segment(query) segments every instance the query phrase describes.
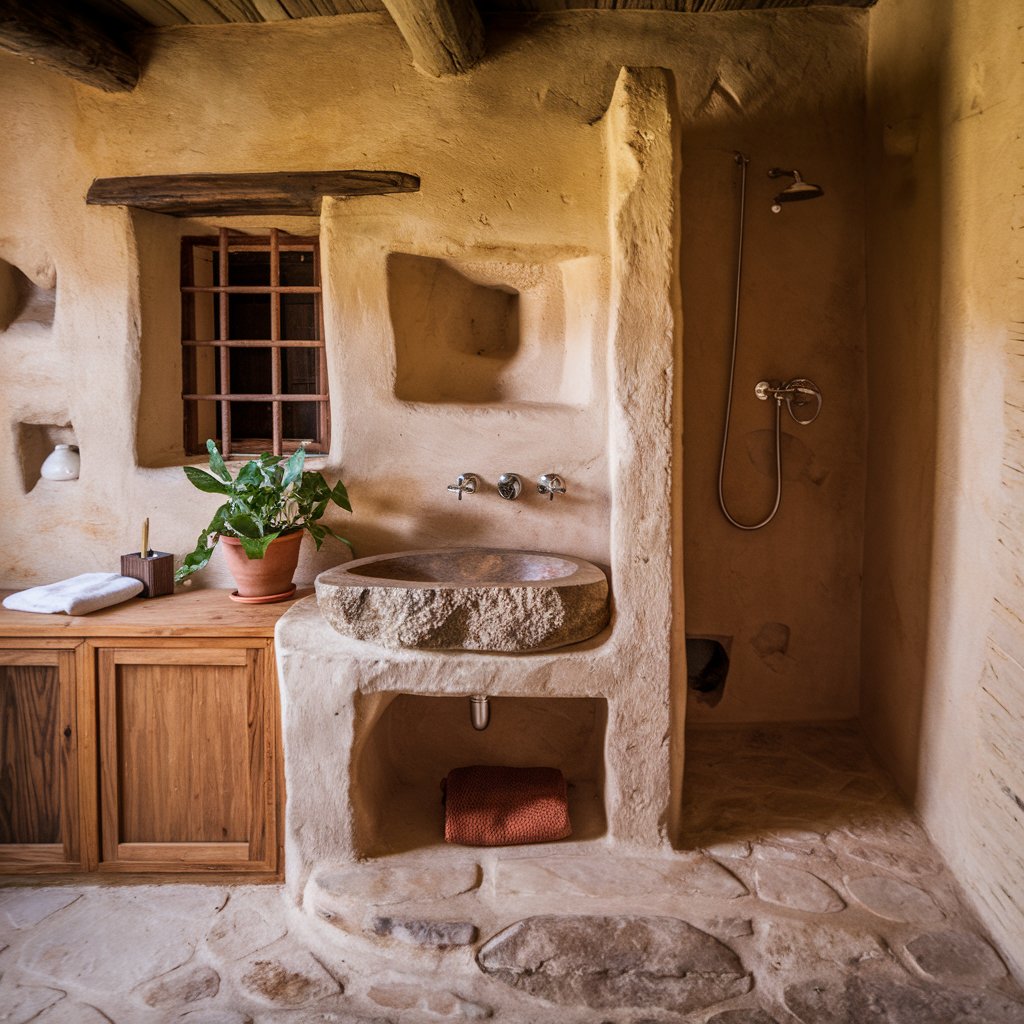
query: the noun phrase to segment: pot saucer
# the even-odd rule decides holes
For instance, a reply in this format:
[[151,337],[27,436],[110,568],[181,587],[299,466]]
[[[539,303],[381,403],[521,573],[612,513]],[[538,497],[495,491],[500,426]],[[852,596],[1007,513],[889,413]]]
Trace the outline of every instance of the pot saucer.
[[236,602],[246,604],[260,604],[277,602],[289,599],[293,596],[297,588],[294,583],[285,591],[277,594],[257,596],[240,596],[237,590],[233,591],[228,595],[230,599]]

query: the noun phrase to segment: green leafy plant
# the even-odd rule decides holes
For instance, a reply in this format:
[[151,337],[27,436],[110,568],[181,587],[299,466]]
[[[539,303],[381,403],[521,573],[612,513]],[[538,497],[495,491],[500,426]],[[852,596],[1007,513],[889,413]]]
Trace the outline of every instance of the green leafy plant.
[[319,550],[327,534],[348,545],[347,540],[319,522],[332,502],[347,511],[352,511],[346,489],[340,480],[331,488],[320,472],[304,471],[305,452],[301,448],[288,458],[265,453],[243,464],[233,479],[214,441],[207,440],[210,473],[191,465],[183,467],[186,477],[201,491],[225,495],[228,500],[217,509],[211,522],[199,535],[196,546],[174,575],[178,583],[207,565],[220,536],[236,537],[250,559],[262,559],[269,545],[280,536],[304,529],[312,536]]

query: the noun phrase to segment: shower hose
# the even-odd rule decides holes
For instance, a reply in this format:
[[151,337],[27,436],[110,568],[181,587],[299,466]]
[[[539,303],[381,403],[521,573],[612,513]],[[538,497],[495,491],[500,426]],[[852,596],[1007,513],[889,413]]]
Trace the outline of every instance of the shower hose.
[[762,521],[752,524],[741,523],[730,514],[725,501],[723,487],[728,446],[731,412],[733,400],[737,355],[743,258],[745,214],[745,200],[748,158],[745,154],[736,151],[734,158],[741,171],[737,257],[730,369],[718,477],[718,500],[723,515],[734,527],[749,531],[760,529],[772,521],[780,507],[782,488],[781,459],[781,400],[776,399],[775,416],[775,459],[776,491],[774,503],[769,514]]

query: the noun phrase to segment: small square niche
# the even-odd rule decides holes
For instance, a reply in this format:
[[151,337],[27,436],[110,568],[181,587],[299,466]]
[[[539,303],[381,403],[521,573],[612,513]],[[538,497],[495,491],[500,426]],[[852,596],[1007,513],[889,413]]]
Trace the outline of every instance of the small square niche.
[[592,345],[591,303],[580,301],[580,290],[596,286],[597,274],[580,272],[591,263],[585,258],[532,262],[436,257],[394,252],[387,259],[388,300],[395,345],[395,397],[406,402],[475,405],[497,405],[523,403],[584,405],[590,397]]
[[56,286],[46,287],[37,284],[14,265],[0,259],[0,333],[17,324],[29,323],[51,328],[54,319],[56,296]]
[[28,494],[41,479],[41,466],[57,444],[66,444],[77,445],[77,438],[72,423],[59,424],[19,422],[17,428],[17,440],[23,492]]

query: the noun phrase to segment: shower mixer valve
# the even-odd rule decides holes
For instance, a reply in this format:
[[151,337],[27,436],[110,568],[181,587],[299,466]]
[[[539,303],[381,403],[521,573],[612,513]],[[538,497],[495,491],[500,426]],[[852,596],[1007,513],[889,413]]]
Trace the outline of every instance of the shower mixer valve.
[[[822,405],[822,395],[820,389],[811,380],[804,378],[796,378],[785,382],[762,380],[757,383],[754,390],[756,397],[761,400],[766,401],[773,398],[780,406],[785,403],[792,419],[800,425],[807,425],[813,422],[820,413]],[[813,403],[815,406],[810,416],[803,419],[793,410],[802,408]]]

